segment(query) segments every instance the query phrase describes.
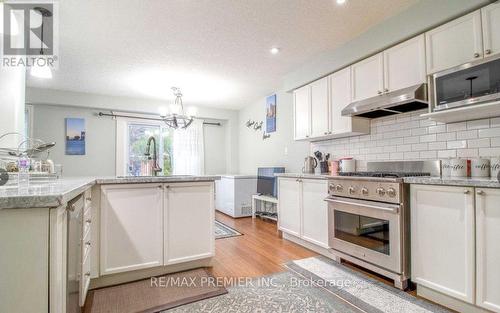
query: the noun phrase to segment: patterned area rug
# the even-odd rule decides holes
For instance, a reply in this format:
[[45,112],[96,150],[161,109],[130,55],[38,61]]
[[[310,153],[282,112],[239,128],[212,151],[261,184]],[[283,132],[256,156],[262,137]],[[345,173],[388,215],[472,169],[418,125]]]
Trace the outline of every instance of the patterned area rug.
[[254,279],[241,286],[228,287],[228,294],[178,307],[168,311],[168,313],[175,312],[183,313],[202,312],[218,312],[222,313],[231,312],[303,312],[334,313],[360,313],[361,311],[336,297],[325,289],[314,286],[309,280],[305,279],[298,275],[290,272],[284,272],[273,275]]
[[414,297],[409,294],[378,281],[358,272],[352,270],[325,257],[319,256],[290,262],[286,264],[286,267],[303,277],[309,279],[317,284],[322,286],[333,294],[365,312],[378,312],[397,313],[401,312],[434,313],[452,313],[447,309],[424,300]]
[[226,238],[243,235],[241,233],[230,227],[218,221],[215,221],[215,226],[214,230],[215,234],[215,239],[216,239]]

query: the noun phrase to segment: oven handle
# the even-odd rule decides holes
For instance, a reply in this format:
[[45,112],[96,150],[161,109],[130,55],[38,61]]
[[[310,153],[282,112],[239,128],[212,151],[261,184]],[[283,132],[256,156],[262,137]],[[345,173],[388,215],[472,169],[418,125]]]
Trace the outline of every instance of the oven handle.
[[355,200],[347,201],[343,199],[335,197],[329,197],[325,199],[325,201],[335,203],[339,203],[349,205],[353,205],[358,206],[375,209],[381,210],[394,213],[398,213],[400,206],[398,205],[383,204],[383,206],[381,206],[370,204],[364,201],[357,201]]

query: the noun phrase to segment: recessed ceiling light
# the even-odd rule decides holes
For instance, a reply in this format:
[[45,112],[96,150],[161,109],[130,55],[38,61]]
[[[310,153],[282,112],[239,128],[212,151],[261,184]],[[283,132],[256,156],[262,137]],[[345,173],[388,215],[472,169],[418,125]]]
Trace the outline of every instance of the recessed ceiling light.
[[272,47],[274,48],[271,48],[270,53],[274,55],[278,54],[280,51],[280,49],[276,47]]
[[345,3],[347,1],[345,0],[336,0],[337,4],[341,5]]

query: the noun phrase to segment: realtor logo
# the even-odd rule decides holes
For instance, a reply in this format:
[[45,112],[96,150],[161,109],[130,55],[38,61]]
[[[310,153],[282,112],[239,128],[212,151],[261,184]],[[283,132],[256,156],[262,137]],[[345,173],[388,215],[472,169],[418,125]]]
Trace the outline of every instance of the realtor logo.
[[[57,7],[55,3],[41,0],[36,2],[26,1],[18,1],[14,2],[10,1],[3,3],[2,25],[3,30],[2,39],[2,66],[48,66],[53,68],[57,60]],[[0,6],[2,6],[2,1],[0,0]]]

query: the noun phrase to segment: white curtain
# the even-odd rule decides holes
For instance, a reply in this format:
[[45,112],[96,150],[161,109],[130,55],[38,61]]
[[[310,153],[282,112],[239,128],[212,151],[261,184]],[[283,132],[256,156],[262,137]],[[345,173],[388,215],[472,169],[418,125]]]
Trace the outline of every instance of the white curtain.
[[204,175],[204,143],[203,120],[195,119],[191,125],[186,129],[180,129],[174,130],[172,151],[173,149],[173,175]]

